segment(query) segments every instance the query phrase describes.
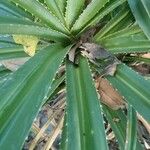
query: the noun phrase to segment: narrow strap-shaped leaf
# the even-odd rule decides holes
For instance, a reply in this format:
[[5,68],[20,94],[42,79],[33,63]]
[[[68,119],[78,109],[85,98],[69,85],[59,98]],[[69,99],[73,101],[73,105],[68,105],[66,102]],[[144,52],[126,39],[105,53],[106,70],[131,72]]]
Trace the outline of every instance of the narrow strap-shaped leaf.
[[53,14],[59,18],[62,23],[66,23],[65,22],[63,14],[60,9],[58,3],[57,5],[56,0],[45,0],[46,3],[48,7]]
[[117,70],[115,76],[112,77],[108,76],[107,79],[111,82],[114,87],[118,89],[118,90],[124,97],[129,104],[143,116],[146,120],[150,122],[150,101],[150,86],[149,82],[146,81],[143,77],[139,75],[134,71],[130,69],[130,68],[123,64],[119,64],[121,65],[118,65]]
[[150,1],[148,0],[128,0],[129,5],[134,16],[139,25],[142,29],[147,37],[150,39],[150,27],[149,29],[150,25]]
[[104,7],[104,5],[110,0],[92,0],[89,4],[85,9],[83,12],[79,17],[75,23],[72,28],[72,32],[75,33],[79,32],[91,19],[95,16],[102,7]]
[[37,25],[35,23],[31,21],[24,18],[19,18],[8,16],[0,16],[0,24],[6,23],[10,23],[11,25],[11,23],[18,24],[24,24],[33,25]]
[[107,144],[104,129],[103,120],[96,91],[91,75],[87,60],[83,57],[81,57],[80,60],[79,65],[78,67],[74,66],[71,62],[67,61],[66,75],[67,89],[67,98],[66,119],[66,125],[65,129],[67,133],[66,137],[65,141],[62,149],[65,150],[90,150],[92,149],[97,150],[102,149],[106,150],[107,148]]
[[125,3],[126,0],[112,0],[114,1],[109,1],[105,6],[105,7],[100,10],[96,15],[90,22],[87,26],[92,26],[98,23],[103,17],[107,15],[111,12],[116,8],[124,3]]
[[63,42],[69,39],[68,38],[65,34],[64,34],[51,29],[50,28],[33,25],[24,24],[8,23],[3,22],[5,23],[0,23],[0,34],[11,34],[32,35],[39,37],[51,39],[53,41],[58,41]]
[[125,114],[121,111],[123,110],[116,110],[118,111],[112,110],[108,107],[104,105],[103,104],[103,108],[104,114],[105,114],[108,121],[111,126],[112,129],[115,135],[116,139],[117,141],[118,139],[118,143],[121,150],[123,150],[125,146],[126,130],[126,126],[127,120]]
[[75,22],[82,10],[85,2],[85,0],[67,0],[67,4],[66,8],[65,17],[68,28],[71,28],[74,22]]
[[63,15],[65,14],[66,6],[67,0],[55,0],[55,1],[59,7]]
[[[150,49],[150,43],[148,39],[147,40],[145,36],[141,31],[141,33],[129,35],[130,36],[123,36],[123,35],[112,38],[109,38],[109,37],[105,39],[103,39],[100,41],[97,42],[104,47],[109,50],[113,53],[131,53],[138,52],[136,53],[144,52],[148,52]],[[134,32],[138,32],[140,31],[136,31]]]
[[[29,13],[20,8],[15,6],[11,1],[12,0],[1,0],[0,3],[0,9],[2,9],[10,15],[18,17],[23,17],[28,18],[32,20],[33,18],[33,16]],[[5,14],[0,14],[3,15]]]
[[95,40],[98,41],[104,40],[105,39],[109,39],[117,37],[121,37],[119,38],[132,35],[137,34],[142,32],[140,27],[136,24],[133,25],[127,28],[121,29],[123,30],[119,30],[113,33],[111,33],[105,36],[100,38],[97,36],[97,39],[95,35]]
[[124,19],[125,19],[125,18],[129,13],[130,12],[126,9],[120,12],[106,24],[107,25],[103,27],[95,36],[95,37],[97,40],[102,38],[104,36],[113,28],[121,21]]
[[[120,150],[124,150],[125,146],[126,134],[126,130],[127,120],[126,116],[122,110],[121,109],[117,110],[113,110],[108,107],[104,105],[103,104],[103,108],[104,114],[105,114],[107,119],[110,124],[113,131],[116,137],[116,140],[118,140],[118,145],[119,143]],[[143,148],[139,141],[137,141],[136,146],[136,150],[143,150]],[[132,143],[132,140],[131,141]]]
[[126,139],[125,150],[137,150],[136,146],[137,140],[137,119],[136,112],[132,106],[130,105],[128,105],[128,116],[127,127],[127,131],[126,135],[127,133]]
[[65,48],[59,44],[55,44],[50,46],[39,52],[26,63],[19,69],[14,73],[8,77],[6,82],[0,87],[0,121],[1,119],[0,126],[0,136],[1,134],[0,143],[0,149],[10,149],[12,150],[21,149],[24,140],[28,133],[32,123],[43,102],[47,99],[48,92],[51,88],[52,81],[56,73],[56,72],[64,57],[70,48],[70,46]]
[[64,33],[68,33],[64,26],[63,25],[57,18],[58,17],[53,16],[44,6],[45,5],[41,5],[41,3],[37,1],[33,0],[11,0],[14,2],[17,4],[18,4],[25,9],[26,9],[31,13],[40,19],[49,26],[53,29],[60,31]]

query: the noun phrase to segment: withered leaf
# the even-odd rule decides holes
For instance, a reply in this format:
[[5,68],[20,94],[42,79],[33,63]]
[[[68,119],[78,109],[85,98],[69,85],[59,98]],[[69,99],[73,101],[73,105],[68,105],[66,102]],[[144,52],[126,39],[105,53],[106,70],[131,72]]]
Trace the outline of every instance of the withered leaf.
[[83,56],[87,57],[95,66],[95,67],[101,75],[109,75],[114,76],[114,75],[116,71],[117,65],[120,64],[119,60],[113,55],[109,52],[103,48],[101,46],[94,43],[81,43],[83,44],[79,47],[83,49],[82,52],[81,50]]
[[121,108],[124,108],[125,104],[125,102],[119,93],[110,85],[109,81],[105,79],[100,77],[100,78],[97,79],[96,83],[96,87],[101,98],[100,98],[102,102],[103,103],[109,107],[115,110],[117,110]]

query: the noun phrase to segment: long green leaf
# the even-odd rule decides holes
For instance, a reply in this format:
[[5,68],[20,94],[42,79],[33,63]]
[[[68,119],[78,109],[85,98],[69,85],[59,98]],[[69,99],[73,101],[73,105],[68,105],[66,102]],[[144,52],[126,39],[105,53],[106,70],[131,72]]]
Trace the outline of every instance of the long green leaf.
[[112,110],[108,107],[104,105],[103,104],[103,108],[104,114],[105,114],[108,121],[111,126],[112,129],[116,137],[116,138],[118,141],[119,146],[121,150],[123,150],[125,146],[126,131],[126,127],[127,121],[125,114],[121,111],[123,110],[118,110],[116,111]]
[[48,7],[53,14],[59,18],[62,23],[66,23],[65,22],[63,14],[60,9],[58,3],[57,5],[56,0],[45,0],[46,3]]
[[[145,35],[141,32],[137,31],[132,31],[134,32],[138,32],[140,33],[135,33],[131,34],[130,36],[130,30],[129,33],[125,33],[125,35],[126,36],[120,34],[123,32],[118,33],[121,35],[119,36],[114,37],[111,35],[112,38],[109,38],[109,35],[108,38],[101,39],[101,40],[97,42],[97,43],[101,45],[105,48],[109,50],[113,53],[117,54],[118,53],[133,53],[137,52],[138,53],[142,52],[146,52],[150,51],[150,41],[147,39],[146,39]],[[129,35],[126,35],[127,34],[129,34]]]
[[64,33],[68,34],[68,32],[63,25],[59,20],[59,19],[51,14],[40,2],[33,0],[11,0],[14,2],[17,4],[18,4],[25,9],[26,9],[31,13],[40,19],[41,19],[41,21],[45,23],[52,28],[52,29],[57,30]]
[[89,23],[87,26],[93,26],[99,22],[103,17],[107,15],[119,6],[123,4],[123,2],[124,4],[126,0],[112,0],[114,1],[109,1],[107,5],[106,3],[106,6],[99,11],[96,15]]
[[115,76],[111,77],[112,76],[108,76],[107,79],[112,83],[114,87],[118,89],[118,90],[124,97],[129,104],[133,106],[133,108],[139,112],[146,120],[150,122],[150,115],[149,117],[150,111],[150,90],[150,86],[149,82],[146,81],[143,77],[139,75],[134,71],[130,69],[130,68],[123,64],[119,64],[121,65],[118,65],[117,70]]
[[75,23],[72,28],[72,32],[74,33],[78,33],[91,19],[95,16],[102,7],[104,7],[104,5],[110,0],[92,0],[89,4],[85,9],[81,15],[79,17]]
[[64,140],[62,147],[63,150],[89,150],[93,149],[95,150],[104,149],[104,150],[108,149],[104,130],[103,120],[96,91],[91,75],[87,60],[81,56],[80,60],[79,65],[78,67],[74,66],[71,62],[67,61],[66,75],[67,89],[67,98],[66,119],[66,125],[65,129],[67,133],[63,133],[66,134],[66,139],[61,139]]
[[115,1],[110,1],[105,5],[106,6],[101,9],[100,10],[94,17],[95,18],[92,18],[84,28],[80,31],[78,35],[79,35],[86,29],[92,26],[94,26],[100,22],[101,20],[102,19],[110,13],[119,6],[123,4],[126,0],[113,0]]
[[55,1],[59,7],[63,15],[65,14],[66,6],[67,0],[55,0]]
[[136,150],[137,148],[136,149],[137,137],[137,121],[136,112],[132,107],[131,105],[128,105],[128,115],[127,130],[127,134],[126,139],[125,150]]
[[135,18],[139,25],[142,29],[147,37],[150,39],[150,1],[148,0],[128,0],[129,5],[132,11]]
[[95,37],[94,37],[96,41],[99,41],[107,39],[115,38],[116,36],[116,38],[119,37],[121,38],[122,37],[128,36],[136,34],[141,33],[141,30],[139,26],[135,24],[127,28],[121,29],[123,30],[119,30],[115,32],[114,32],[102,37],[97,36],[99,35],[95,35]]
[[63,83],[65,79],[65,75],[63,75],[63,76],[59,78],[54,80],[52,84],[51,89],[48,94],[48,99],[52,100],[51,99],[53,95],[54,96],[59,90],[59,86]]
[[71,28],[73,24],[76,20],[83,9],[83,8],[85,1],[86,0],[67,0],[67,4],[66,8],[65,17],[68,28]]
[[[105,114],[107,119],[110,124],[113,131],[116,137],[116,138],[118,141],[119,146],[121,150],[124,150],[125,147],[126,133],[127,118],[123,111],[121,109],[117,110],[113,110],[108,107],[104,105],[103,104],[103,108],[104,114]],[[136,150],[142,150],[144,149],[140,143],[139,142],[138,140],[136,143]],[[132,143],[132,140],[131,141]]]
[[64,57],[70,48],[70,46],[65,48],[62,45],[56,44],[50,46],[39,52],[19,69],[14,73],[8,77],[7,81],[0,87],[0,121],[1,119],[0,126],[0,136],[1,134],[0,143],[0,149],[10,149],[12,150],[21,149],[23,143],[26,136],[27,136],[32,123],[43,102],[47,99],[48,92],[51,88],[51,84],[56,72]]
[[95,37],[97,40],[102,38],[104,36],[113,28],[120,22],[124,19],[125,19],[126,15],[127,17],[129,13],[130,12],[126,9],[120,12],[106,24],[106,26],[101,29],[95,36]]
[[13,23],[7,22],[9,23],[2,22],[4,23],[0,23],[0,34],[14,34],[29,35],[33,35],[39,37],[51,39],[53,41],[66,42],[64,41],[68,40],[68,37],[64,34],[51,29],[46,27],[37,26],[37,25],[20,24]]
[[1,78],[7,76],[10,72],[11,74],[11,71],[4,67],[4,66],[0,64],[0,81],[1,79]]

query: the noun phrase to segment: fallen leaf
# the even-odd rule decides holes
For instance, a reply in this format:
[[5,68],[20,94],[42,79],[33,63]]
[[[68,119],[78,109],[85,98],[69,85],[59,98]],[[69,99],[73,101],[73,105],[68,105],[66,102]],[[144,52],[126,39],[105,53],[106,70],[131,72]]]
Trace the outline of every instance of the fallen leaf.
[[121,108],[124,108],[125,106],[125,102],[120,94],[110,85],[109,81],[105,79],[100,77],[100,78],[97,79],[96,83],[96,87],[98,91],[98,92],[100,95],[100,99],[102,102],[103,103],[109,107],[115,110],[117,110]]
[[28,55],[32,57],[33,55],[34,57],[35,52],[39,39],[35,36],[20,35],[13,35],[13,38],[16,43],[19,44],[23,45],[24,49],[24,50]]

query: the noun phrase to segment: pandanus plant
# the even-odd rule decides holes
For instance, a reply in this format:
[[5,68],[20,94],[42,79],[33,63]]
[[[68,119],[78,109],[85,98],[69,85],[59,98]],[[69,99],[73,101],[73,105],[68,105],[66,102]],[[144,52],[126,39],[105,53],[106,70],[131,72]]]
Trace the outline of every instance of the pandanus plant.
[[[127,55],[129,59],[132,53],[132,59],[137,57],[136,53],[147,53],[150,49],[150,4],[149,0],[69,0],[0,0],[0,59],[2,64],[0,70],[0,150],[16,150],[21,149],[33,122],[38,112],[43,104],[60,90],[60,85],[66,86],[66,104],[64,124],[60,148],[64,150],[91,150],[108,149],[108,143],[106,139],[103,117],[105,117],[109,122],[121,149],[133,150],[144,149],[142,144],[137,139],[137,112],[149,122],[150,120],[150,82],[133,70],[123,62],[123,58]],[[98,96],[94,81],[98,78],[104,80],[110,86],[121,95],[127,110],[127,115],[123,109],[114,110],[102,103],[103,96]],[[9,60],[18,60],[18,57],[27,61],[20,68],[13,72],[4,65]],[[109,89],[106,88],[105,94],[110,93]],[[114,118],[118,118],[117,122]]]

